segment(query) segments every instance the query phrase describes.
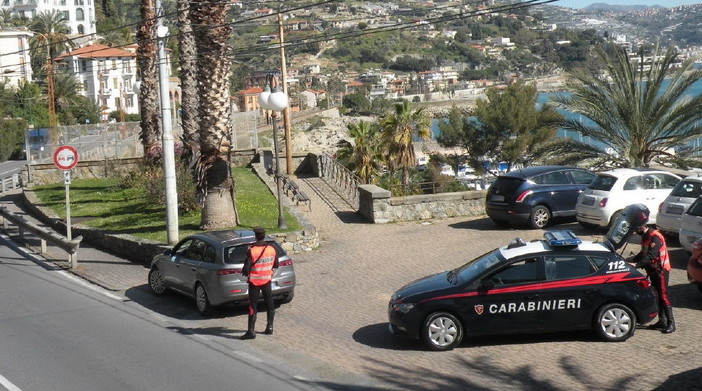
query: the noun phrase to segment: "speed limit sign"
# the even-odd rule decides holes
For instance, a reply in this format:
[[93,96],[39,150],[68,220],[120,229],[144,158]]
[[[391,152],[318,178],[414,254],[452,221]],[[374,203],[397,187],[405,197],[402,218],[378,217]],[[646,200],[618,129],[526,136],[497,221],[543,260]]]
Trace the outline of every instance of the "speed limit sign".
[[64,170],[69,170],[77,164],[78,160],[78,156],[77,152],[74,148],[70,146],[65,145],[60,147],[54,152],[53,159],[54,163],[59,169]]

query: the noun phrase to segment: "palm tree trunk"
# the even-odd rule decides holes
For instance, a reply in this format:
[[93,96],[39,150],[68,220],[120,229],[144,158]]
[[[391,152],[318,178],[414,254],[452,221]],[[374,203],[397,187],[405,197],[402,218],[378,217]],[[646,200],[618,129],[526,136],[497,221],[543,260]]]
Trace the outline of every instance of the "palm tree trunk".
[[136,52],[141,84],[139,95],[139,100],[141,119],[141,130],[140,137],[144,150],[145,159],[159,145],[160,131],[160,118],[159,114],[157,65],[156,46],[156,35],[155,4],[153,0],[141,0],[141,9],[142,21],[137,32],[138,47]]
[[229,127],[231,114],[230,99],[231,48],[229,43],[230,29],[226,18],[231,3],[218,0],[205,0],[193,4],[191,19],[194,25],[203,27],[194,35],[197,48],[197,85],[200,104],[198,110],[199,127],[197,137],[199,144],[199,153],[194,157],[195,163],[194,168],[198,185],[198,190],[204,202],[200,225],[201,229],[229,228],[238,224],[233,197],[233,182],[231,174]]
[[179,72],[181,88],[181,124],[184,144],[189,146],[194,152],[198,145],[196,138],[198,130],[197,115],[198,105],[196,71],[196,61],[197,55],[195,43],[195,39],[192,33],[192,27],[190,15],[190,2],[186,0],[177,0],[178,14],[178,24],[180,32],[180,54],[179,58],[180,72]]

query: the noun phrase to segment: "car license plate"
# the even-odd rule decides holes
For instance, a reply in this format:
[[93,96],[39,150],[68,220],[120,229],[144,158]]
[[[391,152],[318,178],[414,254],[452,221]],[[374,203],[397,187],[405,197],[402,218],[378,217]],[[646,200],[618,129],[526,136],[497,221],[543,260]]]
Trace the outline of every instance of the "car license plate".
[[490,200],[496,202],[504,202],[505,198],[505,196],[503,195],[491,195],[491,196]]
[[585,197],[582,202],[582,203],[580,204],[589,206],[594,205],[595,199],[591,197]]

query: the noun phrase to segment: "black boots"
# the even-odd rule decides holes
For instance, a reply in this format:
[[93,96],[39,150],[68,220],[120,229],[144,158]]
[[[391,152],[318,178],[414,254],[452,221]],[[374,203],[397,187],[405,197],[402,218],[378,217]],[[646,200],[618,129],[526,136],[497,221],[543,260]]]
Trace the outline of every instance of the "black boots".
[[672,306],[666,306],[665,309],[667,320],[666,328],[662,331],[662,333],[667,334],[669,334],[675,331],[676,329],[675,323],[672,311]]
[[274,319],[275,311],[274,309],[268,309],[267,312],[267,325],[264,334],[268,335],[272,335],[273,333],[273,323]]
[[665,307],[660,307],[658,313],[658,321],[654,324],[647,326],[647,329],[652,330],[664,330],[667,326],[668,323],[667,320],[666,312]]
[[242,340],[255,339],[256,337],[255,326],[257,315],[249,315],[248,320],[248,329],[246,333],[239,338]]
[[[242,340],[255,339],[256,337],[255,326],[257,315],[249,315],[248,320],[248,329],[246,333],[239,338]],[[274,309],[267,312],[267,325],[264,334],[271,335],[273,334],[273,324],[275,312]]]

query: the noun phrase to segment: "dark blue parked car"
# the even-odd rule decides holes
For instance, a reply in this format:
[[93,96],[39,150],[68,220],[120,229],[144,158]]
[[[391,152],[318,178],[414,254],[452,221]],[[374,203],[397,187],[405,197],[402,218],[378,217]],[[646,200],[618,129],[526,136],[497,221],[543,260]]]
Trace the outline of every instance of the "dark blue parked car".
[[548,225],[553,217],[564,216],[575,216],[575,208],[578,196],[596,177],[595,173],[582,168],[565,166],[533,166],[500,175],[487,190],[486,203],[486,213],[496,224],[505,225],[512,223],[527,223],[534,228],[542,228]]

